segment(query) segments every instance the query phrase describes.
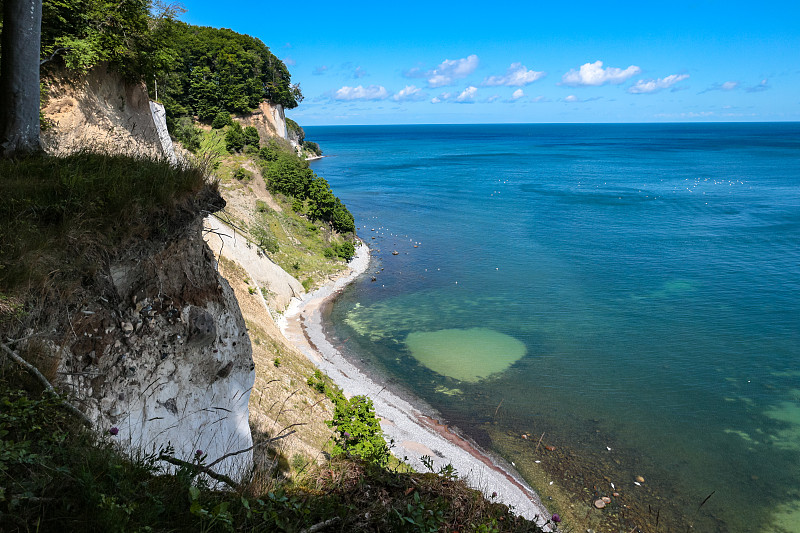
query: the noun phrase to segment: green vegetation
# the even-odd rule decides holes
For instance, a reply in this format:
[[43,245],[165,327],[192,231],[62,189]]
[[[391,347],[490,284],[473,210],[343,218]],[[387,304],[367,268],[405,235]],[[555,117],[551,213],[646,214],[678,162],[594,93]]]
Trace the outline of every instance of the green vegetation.
[[46,280],[59,283],[80,283],[87,273],[97,269],[98,259],[107,256],[113,248],[133,240],[168,234],[201,209],[216,210],[223,205],[214,185],[207,184],[204,169],[192,167],[175,168],[164,162],[126,156],[106,156],[85,152],[62,157],[39,155],[20,160],[0,160],[0,194],[4,200],[0,205],[0,291],[13,292],[19,287],[37,286]]
[[319,145],[315,142],[311,141],[304,141],[302,144],[302,148],[306,151],[316,156],[322,156],[323,152]]
[[250,112],[265,100],[282,105],[288,109],[296,107],[303,97],[298,85],[291,84],[291,76],[285,65],[258,39],[229,30],[194,26],[170,19],[164,23],[170,36],[169,49],[174,57],[169,72],[159,77],[159,94],[166,108],[169,123],[173,123],[179,116],[196,115],[203,122],[212,123],[223,112],[244,114]]
[[280,193],[298,200],[294,210],[307,214],[310,218],[329,222],[333,228],[342,233],[351,233],[355,231],[354,218],[343,203],[333,194],[327,181],[313,173],[308,166],[308,162],[298,157],[293,153],[279,150],[269,146],[261,149],[263,173],[268,187],[271,192]]
[[158,96],[165,106],[170,130],[174,130],[180,117],[195,115],[203,122],[212,123],[222,113],[249,113],[265,100],[289,109],[296,107],[303,97],[299,86],[291,83],[291,76],[284,63],[259,39],[224,29],[194,26],[175,20],[184,11],[176,4],[164,4],[150,0],[43,0],[42,59],[49,65],[56,65],[60,61],[72,72],[84,72],[104,61],[131,81],[145,81],[152,97]]
[[151,81],[154,77],[170,70],[178,50],[171,45],[173,34],[170,21],[177,13],[174,8],[164,6],[159,10],[148,0],[42,0],[42,57],[45,61],[59,56],[70,70],[83,72],[105,61],[129,79]]

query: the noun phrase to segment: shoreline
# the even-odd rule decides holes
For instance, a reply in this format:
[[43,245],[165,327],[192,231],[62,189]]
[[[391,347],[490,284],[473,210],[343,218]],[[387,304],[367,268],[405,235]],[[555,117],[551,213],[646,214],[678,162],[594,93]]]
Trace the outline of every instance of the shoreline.
[[427,471],[419,458],[424,455],[430,456],[436,469],[451,464],[470,487],[480,490],[490,500],[493,492],[497,492],[497,500],[513,508],[514,513],[539,523],[545,523],[550,515],[538,496],[512,467],[500,459],[492,456],[464,437],[373,380],[343,356],[326,337],[323,327],[323,311],[345,287],[368,269],[370,262],[370,253],[365,241],[360,244],[346,274],[305,295],[304,299],[294,298],[278,322],[280,330],[293,345],[343,389],[347,396],[364,395],[371,398],[385,435],[394,441],[393,453],[400,458],[405,456],[412,467],[421,472]]

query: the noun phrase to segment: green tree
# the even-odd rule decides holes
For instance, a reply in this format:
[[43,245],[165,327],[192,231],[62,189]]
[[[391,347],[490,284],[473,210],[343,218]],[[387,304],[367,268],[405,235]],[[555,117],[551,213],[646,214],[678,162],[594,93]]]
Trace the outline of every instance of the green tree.
[[259,134],[256,128],[252,126],[248,126],[243,129],[244,143],[245,145],[250,146],[256,149],[259,149],[260,139]]
[[221,111],[216,114],[210,126],[214,129],[221,129],[233,123],[233,120],[229,112],[225,111]]
[[333,451],[334,455],[348,453],[383,467],[387,465],[390,457],[389,448],[385,440],[371,400],[364,396],[354,396],[348,401],[339,390],[329,394],[334,403],[334,418],[326,423],[337,431]]
[[195,152],[200,149],[202,137],[202,131],[196,127],[190,117],[182,117],[174,129],[174,135],[176,139],[182,143],[184,147],[192,152]]
[[226,135],[226,148],[231,153],[240,151],[243,149],[245,142],[244,132],[239,122],[234,121],[228,128]]

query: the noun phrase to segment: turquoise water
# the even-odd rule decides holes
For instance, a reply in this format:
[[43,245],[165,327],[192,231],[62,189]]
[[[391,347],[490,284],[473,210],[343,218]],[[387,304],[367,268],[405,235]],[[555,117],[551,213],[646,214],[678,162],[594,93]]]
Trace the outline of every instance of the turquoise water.
[[[330,315],[330,327],[349,353],[388,380],[417,394],[481,444],[520,464],[528,453],[504,444],[498,435],[547,434],[547,441],[572,453],[585,472],[603,472],[637,499],[638,509],[663,507],[661,523],[692,524],[697,531],[800,531],[800,124],[545,125],[306,127],[307,137],[319,143],[328,157],[312,164],[354,213],[360,235],[374,251],[373,267],[338,299]],[[592,474],[578,474],[566,484],[593,486]],[[645,487],[632,484],[635,474],[647,478]]]

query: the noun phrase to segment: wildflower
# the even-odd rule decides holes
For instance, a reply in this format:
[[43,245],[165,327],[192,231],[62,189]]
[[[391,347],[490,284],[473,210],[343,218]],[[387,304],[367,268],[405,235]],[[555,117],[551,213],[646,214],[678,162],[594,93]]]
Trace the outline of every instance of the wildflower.
[[498,492],[494,491],[491,496],[492,500],[493,499],[497,497],[497,493]]
[[117,427],[113,427],[108,430],[108,431],[110,435],[115,436],[118,434],[119,430]]
[[557,514],[553,514],[551,520],[553,521],[551,522],[557,523],[561,522],[561,519],[559,515]]
[[344,438],[346,438],[346,439],[350,437],[352,435],[348,432],[346,430],[343,434]]
[[201,449],[197,449],[195,453],[196,457],[200,458],[203,454],[203,451]]

